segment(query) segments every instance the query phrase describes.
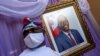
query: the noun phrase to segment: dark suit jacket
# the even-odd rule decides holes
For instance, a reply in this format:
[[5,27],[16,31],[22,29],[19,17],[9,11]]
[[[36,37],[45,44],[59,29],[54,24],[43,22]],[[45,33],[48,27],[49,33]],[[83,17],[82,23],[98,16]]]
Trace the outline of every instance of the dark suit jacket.
[[[61,31],[57,37],[56,36],[55,41],[57,45],[59,52],[61,52],[67,50],[69,48],[73,47],[73,46],[70,40],[67,36],[68,35],[63,34],[65,33]],[[71,32],[77,43],[78,44],[83,42],[84,41],[78,31],[73,29],[70,29]]]

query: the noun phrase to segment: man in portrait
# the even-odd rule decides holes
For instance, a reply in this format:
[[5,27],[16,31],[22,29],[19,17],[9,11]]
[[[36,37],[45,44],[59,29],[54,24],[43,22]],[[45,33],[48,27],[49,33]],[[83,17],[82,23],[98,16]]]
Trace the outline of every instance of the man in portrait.
[[79,32],[75,29],[70,29],[70,25],[66,17],[62,15],[59,16],[57,22],[58,20],[58,27],[60,30],[60,31],[56,38],[55,37],[55,41],[59,51],[60,52],[64,51],[70,48],[83,42],[85,41],[83,39]]

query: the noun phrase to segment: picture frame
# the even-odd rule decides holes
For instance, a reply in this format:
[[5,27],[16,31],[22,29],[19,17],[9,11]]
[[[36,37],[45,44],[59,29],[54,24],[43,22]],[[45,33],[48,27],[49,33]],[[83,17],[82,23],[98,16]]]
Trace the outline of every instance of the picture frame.
[[[79,7],[77,0],[65,0],[64,2],[55,4],[55,5],[48,6],[45,12],[41,15],[43,26],[48,37],[49,42],[52,49],[58,52],[63,56],[73,56],[77,55],[76,56],[81,54],[91,49],[95,46],[93,41],[92,38],[91,34],[90,33],[87,25],[83,17],[83,15]],[[71,40],[67,43],[65,39],[68,37],[66,37],[64,40],[63,37],[60,33],[62,32],[66,35],[64,31],[61,30],[64,30],[59,27],[62,27],[58,25],[60,24],[61,26],[62,22],[61,24],[60,21],[67,21],[65,22],[69,21],[68,22],[69,26],[69,28],[68,32],[70,32],[72,37],[73,37],[75,43],[76,42],[75,46],[74,44],[73,46],[70,36],[68,36],[69,39],[66,39],[68,40],[70,39]],[[68,20],[62,20],[62,18],[66,18]],[[74,30],[75,34],[72,33]],[[77,37],[73,36],[75,35],[79,37]],[[59,22],[59,17],[60,18],[61,18],[60,20]],[[77,32],[77,33],[75,32],[76,30]],[[78,36],[80,35],[81,37]],[[65,29],[67,29],[66,27]],[[79,43],[78,41],[79,39]]]

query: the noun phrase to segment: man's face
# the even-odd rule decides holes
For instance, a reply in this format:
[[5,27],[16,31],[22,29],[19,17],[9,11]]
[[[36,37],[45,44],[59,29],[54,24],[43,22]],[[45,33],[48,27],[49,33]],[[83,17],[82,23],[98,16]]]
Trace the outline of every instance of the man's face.
[[58,22],[59,27],[64,31],[67,32],[69,31],[69,24],[68,20],[64,17],[62,18],[60,18],[60,20]]

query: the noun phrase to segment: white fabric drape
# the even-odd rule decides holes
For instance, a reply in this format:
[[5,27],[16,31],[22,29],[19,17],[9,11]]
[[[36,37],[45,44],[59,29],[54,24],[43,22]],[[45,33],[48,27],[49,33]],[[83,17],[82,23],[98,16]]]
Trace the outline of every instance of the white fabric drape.
[[18,18],[29,17],[33,18],[31,17],[35,17],[38,16],[44,12],[46,7],[48,3],[48,0],[8,0],[10,1],[6,0],[0,0],[0,14],[1,14],[13,17]]
[[79,5],[83,13],[86,14],[86,13],[90,8],[88,3],[87,0],[78,0]]
[[[34,17],[38,16],[44,12],[46,7],[48,3],[48,0],[8,0],[10,1],[6,0],[0,0],[0,14],[6,15],[9,16],[18,18],[29,17]],[[89,10],[89,6],[87,0],[78,0],[80,6],[83,13],[86,13],[87,10]]]

